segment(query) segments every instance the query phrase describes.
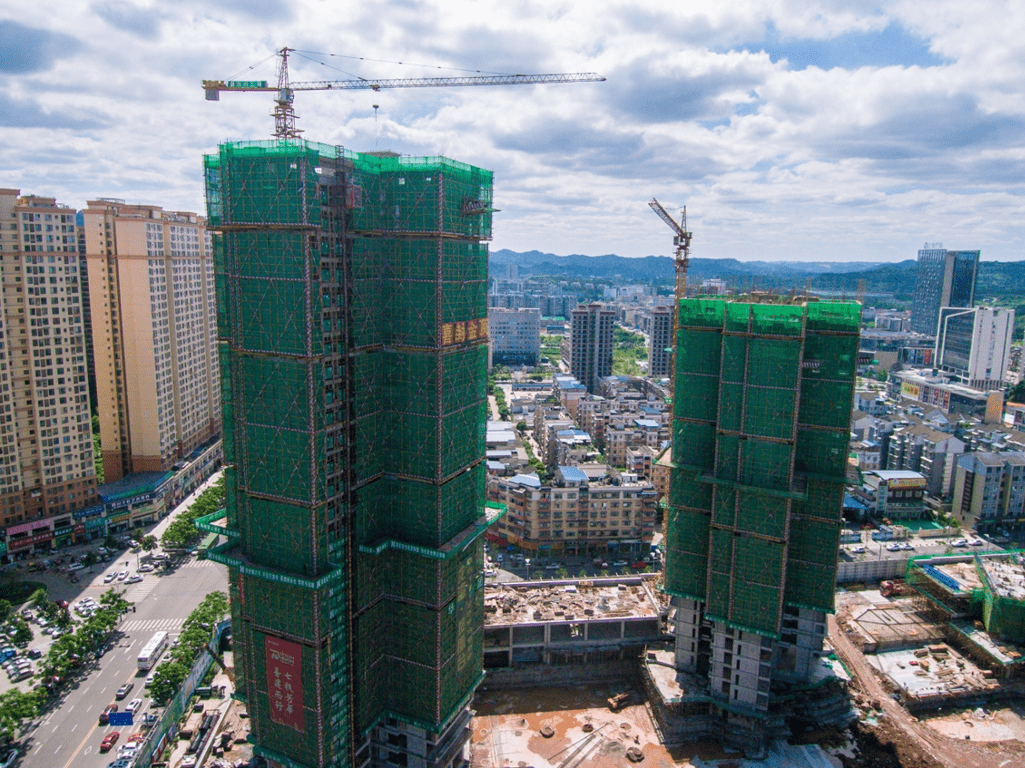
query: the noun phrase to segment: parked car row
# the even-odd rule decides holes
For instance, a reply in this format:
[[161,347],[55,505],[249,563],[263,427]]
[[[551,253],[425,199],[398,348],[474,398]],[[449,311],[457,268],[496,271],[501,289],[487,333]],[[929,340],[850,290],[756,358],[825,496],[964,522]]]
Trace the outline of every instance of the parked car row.
[[970,538],[972,539],[960,538],[951,542],[951,546],[957,548],[962,548],[970,546],[982,546],[985,542],[981,539],[977,537]]
[[100,605],[96,601],[89,597],[86,597],[74,604],[73,604],[72,608],[75,612],[80,614],[83,618],[87,618],[92,615],[100,609]]
[[914,545],[909,542],[893,542],[886,546],[887,550],[892,552],[901,551],[914,551],[915,549]]
[[[8,677],[11,682],[18,682],[34,675],[34,669],[32,664],[27,658],[19,657],[16,650],[12,655],[8,655],[6,659],[1,663]],[[8,647],[0,650],[0,654],[15,650]]]

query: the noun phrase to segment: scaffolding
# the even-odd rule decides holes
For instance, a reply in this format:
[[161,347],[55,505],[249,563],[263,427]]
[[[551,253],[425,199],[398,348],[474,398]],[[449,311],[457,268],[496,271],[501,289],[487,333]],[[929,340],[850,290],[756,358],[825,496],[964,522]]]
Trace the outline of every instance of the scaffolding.
[[[224,144],[205,160],[209,223],[219,231],[215,247],[227,475],[225,527],[230,543],[212,551],[211,558],[228,564],[241,694],[248,702],[258,752],[312,767],[350,765],[376,723],[386,716],[439,734],[465,704],[482,675],[482,532],[500,511],[484,507],[487,341],[487,239],[491,238],[491,172],[443,158],[378,157],[295,139]],[[272,708],[267,638],[301,647],[303,732]]]
[[832,610],[843,491],[860,324],[860,306],[853,303],[750,303],[701,298],[680,300],[675,377],[672,480],[670,485],[666,550],[666,591],[673,595],[703,601],[707,618],[764,635],[779,637],[784,604],[828,612]]

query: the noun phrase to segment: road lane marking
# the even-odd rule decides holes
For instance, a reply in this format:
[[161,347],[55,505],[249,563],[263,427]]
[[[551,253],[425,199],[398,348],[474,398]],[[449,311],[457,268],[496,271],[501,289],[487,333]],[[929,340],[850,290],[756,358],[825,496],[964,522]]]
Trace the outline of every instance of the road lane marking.
[[[89,732],[84,737],[69,759],[62,768],[69,768],[75,761],[79,754],[86,745],[90,737],[97,728],[95,724],[89,729]],[[86,750],[85,755],[90,755],[92,748],[90,747]]]

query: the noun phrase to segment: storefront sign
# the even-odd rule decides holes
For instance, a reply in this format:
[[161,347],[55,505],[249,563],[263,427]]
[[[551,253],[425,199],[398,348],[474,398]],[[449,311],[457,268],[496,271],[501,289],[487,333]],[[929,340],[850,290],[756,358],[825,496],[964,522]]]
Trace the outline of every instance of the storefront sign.
[[96,519],[87,521],[84,526],[86,530],[92,530],[98,528],[104,528],[106,525],[106,521],[103,517],[99,519]]
[[267,682],[271,719],[275,722],[292,728],[302,733],[304,729],[303,697],[301,677],[301,646],[282,639],[266,636],[265,643]]
[[8,528],[7,533],[8,537],[9,537],[22,533],[43,528],[49,528],[52,522],[52,521],[48,519],[46,520],[39,520],[15,526]]
[[51,533],[48,530],[46,533],[28,537],[20,540],[13,540],[9,542],[9,547],[13,552],[13,550],[26,548],[38,543],[47,542],[52,539]]
[[95,506],[76,511],[72,514],[75,519],[83,519],[89,517],[93,517],[102,514],[104,509],[102,505]]
[[81,524],[78,524],[73,527],[73,532],[77,535],[84,534],[86,529],[85,525]]
[[890,479],[887,483],[888,489],[897,489],[908,488],[912,489],[919,488],[924,488],[925,484],[925,479],[924,478],[898,478]]
[[109,513],[109,511],[120,509],[135,504],[146,502],[151,500],[156,497],[154,493],[148,493],[146,494],[138,495],[110,503],[105,506]]

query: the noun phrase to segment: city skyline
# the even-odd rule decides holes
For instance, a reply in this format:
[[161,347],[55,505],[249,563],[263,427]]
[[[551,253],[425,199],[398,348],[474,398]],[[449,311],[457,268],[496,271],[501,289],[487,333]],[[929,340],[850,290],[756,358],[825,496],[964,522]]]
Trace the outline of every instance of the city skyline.
[[1025,108],[1018,94],[1022,61],[1014,46],[1025,20],[1016,8],[995,4],[986,14],[952,4],[926,12],[906,5],[884,11],[828,2],[774,5],[757,2],[656,13],[637,3],[614,3],[601,15],[575,4],[511,6],[461,3],[379,4],[332,18],[313,2],[182,2],[157,8],[113,0],[88,4],[57,2],[54,13],[30,22],[0,9],[0,138],[0,185],[60,199],[78,208],[99,195],[160,204],[169,209],[202,210],[202,156],[225,138],[263,139],[272,129],[270,94],[225,94],[218,105],[203,101],[202,78],[274,79],[274,49],[286,45],[308,52],[291,60],[293,79],[416,77],[474,72],[599,72],[609,81],[582,85],[298,94],[296,108],[306,133],[356,151],[393,150],[403,154],[458,157],[495,171],[497,214],[494,248],[633,256],[666,255],[672,243],[645,207],[653,194],[673,209],[686,203],[698,258],[897,261],[912,258],[922,242],[942,241],[950,249],[981,249],[987,260],[1018,260],[1023,240],[1020,153],[1016,147]]

